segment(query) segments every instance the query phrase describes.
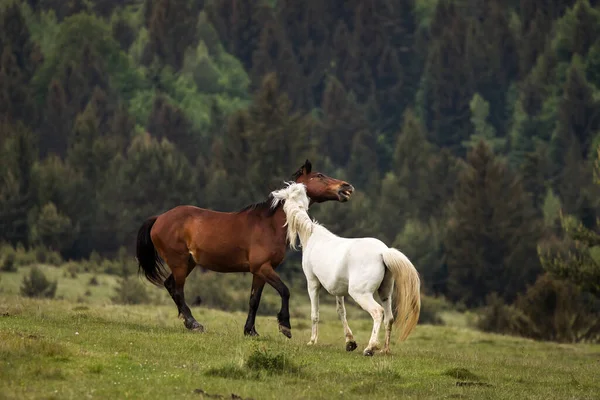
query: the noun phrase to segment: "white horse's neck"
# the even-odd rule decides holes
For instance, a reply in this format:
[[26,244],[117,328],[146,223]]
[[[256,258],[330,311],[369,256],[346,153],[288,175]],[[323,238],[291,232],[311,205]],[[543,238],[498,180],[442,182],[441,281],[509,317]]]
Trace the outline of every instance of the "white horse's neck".
[[303,184],[295,183],[288,183],[286,188],[272,192],[273,198],[272,207],[275,207],[279,202],[283,201],[283,210],[286,215],[287,237],[292,249],[297,249],[296,240],[299,236],[302,247],[306,246],[316,224],[311,219],[307,212],[309,205],[309,200],[306,192],[306,188]]
[[292,199],[287,199],[283,205],[283,209],[286,215],[287,223],[287,235],[292,249],[296,249],[296,238],[298,237],[303,248],[306,248],[308,241],[312,234],[315,225],[306,211],[300,203],[296,202]]

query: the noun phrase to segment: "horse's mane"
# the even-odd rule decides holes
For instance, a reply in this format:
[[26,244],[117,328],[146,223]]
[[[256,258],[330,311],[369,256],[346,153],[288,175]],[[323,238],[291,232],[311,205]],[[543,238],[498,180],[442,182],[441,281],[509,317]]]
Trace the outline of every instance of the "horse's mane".
[[256,210],[261,211],[265,211],[267,216],[272,216],[275,212],[277,208],[272,206],[273,199],[273,195],[271,192],[265,201],[253,203],[244,207],[238,211],[238,213],[249,212]]
[[302,184],[291,182],[286,182],[287,188],[272,192],[273,199],[271,207],[276,208],[279,204],[283,203],[283,208],[286,214],[287,237],[292,249],[297,249],[296,241],[299,236],[301,243],[306,243],[312,232],[314,225],[317,225],[316,221],[313,221],[308,214],[309,200],[306,191],[306,187]]

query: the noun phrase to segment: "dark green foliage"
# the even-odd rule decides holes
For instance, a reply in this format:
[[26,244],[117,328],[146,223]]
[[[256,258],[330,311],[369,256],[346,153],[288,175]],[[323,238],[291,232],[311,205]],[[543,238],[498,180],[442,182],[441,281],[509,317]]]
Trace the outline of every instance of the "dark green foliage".
[[29,274],[23,277],[23,279],[20,291],[22,295],[28,297],[51,298],[55,297],[57,286],[57,281],[53,281],[48,280],[44,273],[35,265],[31,269]]
[[481,330],[529,337],[536,339],[563,342],[600,341],[600,319],[598,298],[591,297],[568,281],[554,279],[546,274],[539,277],[534,285],[530,286],[525,293],[519,296],[514,304],[510,306],[504,304],[498,296],[490,296],[478,325]]
[[504,299],[511,300],[529,283],[533,281],[541,269],[536,254],[536,245],[540,235],[540,226],[529,198],[524,190],[520,181],[507,167],[505,163],[497,159],[488,147],[481,141],[468,155],[466,164],[459,175],[457,191],[451,206],[449,225],[446,231],[444,245],[449,278],[448,285],[448,296],[453,300],[462,301],[471,306],[482,304],[487,293],[494,292],[501,293]]
[[451,306],[442,298],[437,298],[426,296],[421,296],[421,309],[418,324],[443,325],[444,323],[440,315],[441,312],[451,309]]
[[3,126],[9,139],[6,140],[1,151],[3,161],[0,169],[1,173],[0,190],[0,231],[3,239],[14,245],[18,243],[28,244],[30,227],[28,223],[28,214],[36,201],[32,178],[32,168],[37,159],[37,148],[34,135],[20,122],[15,125],[7,124]]
[[146,23],[149,34],[149,54],[155,55],[163,64],[172,66],[175,70],[181,69],[186,48],[195,45],[197,38],[196,25],[197,13],[192,12],[191,2],[186,0],[147,0],[145,5],[147,18]]
[[[594,270],[596,249],[582,240],[563,239],[558,208],[578,219],[587,233],[595,233],[600,191],[592,185],[591,159],[600,139],[600,14],[597,1],[579,0],[366,1],[176,0],[113,1],[103,0],[6,1],[0,11],[0,239],[17,247],[15,265],[59,262],[62,257],[78,261],[97,254],[94,269],[124,277],[132,275],[132,238],[143,219],[184,203],[228,212],[267,198],[308,157],[319,170],[352,183],[357,190],[349,204],[321,204],[310,208],[315,217],[341,236],[375,236],[403,250],[414,262],[423,277],[423,291],[481,305],[489,291],[496,291],[503,301],[514,299],[541,270],[531,254],[538,243],[559,243],[572,253],[556,250],[555,273],[581,283]],[[281,272],[287,281],[303,279],[299,264],[300,254],[295,254]],[[215,288],[211,306],[234,302],[239,309],[247,309],[247,292],[238,299],[222,298]],[[473,165],[480,138],[492,146],[495,156]],[[472,153],[465,169],[461,159],[470,149]],[[570,268],[578,273],[561,274]]]
[[4,252],[2,255],[2,262],[0,270],[4,272],[15,272],[17,271],[16,258],[14,251],[9,251],[11,252]]
[[511,305],[506,305],[502,299],[494,292],[486,297],[486,305],[483,309],[477,322],[477,327],[483,331],[505,334],[530,337],[539,333],[533,322],[521,309]]

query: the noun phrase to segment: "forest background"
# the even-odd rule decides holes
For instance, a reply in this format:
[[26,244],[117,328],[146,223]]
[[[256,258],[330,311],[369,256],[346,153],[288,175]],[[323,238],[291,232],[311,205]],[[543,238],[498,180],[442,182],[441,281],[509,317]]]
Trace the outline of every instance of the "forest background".
[[[484,329],[555,340],[597,340],[600,336],[600,276],[597,225],[599,207],[597,177],[600,136],[600,2],[587,0],[305,0],[68,0],[1,1],[0,9],[0,240],[4,243],[1,268],[6,272],[19,268],[18,254],[35,253],[39,262],[71,260],[82,265],[94,259],[106,272],[129,277],[135,270],[133,255],[136,233],[143,220],[182,203],[229,212],[266,198],[308,158],[317,170],[351,182],[357,190],[350,202],[315,205],[310,214],[334,232],[345,237],[374,236],[407,253],[421,274],[424,294],[448,300],[453,307],[487,309],[480,326]],[[303,280],[298,253],[291,253],[279,272],[287,282]]]

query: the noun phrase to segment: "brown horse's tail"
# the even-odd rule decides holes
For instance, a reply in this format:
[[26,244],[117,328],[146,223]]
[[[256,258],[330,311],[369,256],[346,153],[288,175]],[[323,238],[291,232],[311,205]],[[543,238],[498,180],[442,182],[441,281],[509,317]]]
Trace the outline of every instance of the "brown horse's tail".
[[154,216],[144,221],[138,232],[136,253],[139,265],[139,274],[143,272],[146,278],[152,283],[158,286],[162,286],[165,278],[166,278],[163,264],[156,250],[151,238],[151,230],[158,217]]
[[393,300],[397,315],[394,321],[394,326],[399,328],[399,340],[404,342],[417,324],[419,318],[421,305],[420,296],[420,280],[418,272],[408,258],[395,248],[390,248],[383,252],[383,260],[385,265],[392,273],[394,280],[394,291]]

